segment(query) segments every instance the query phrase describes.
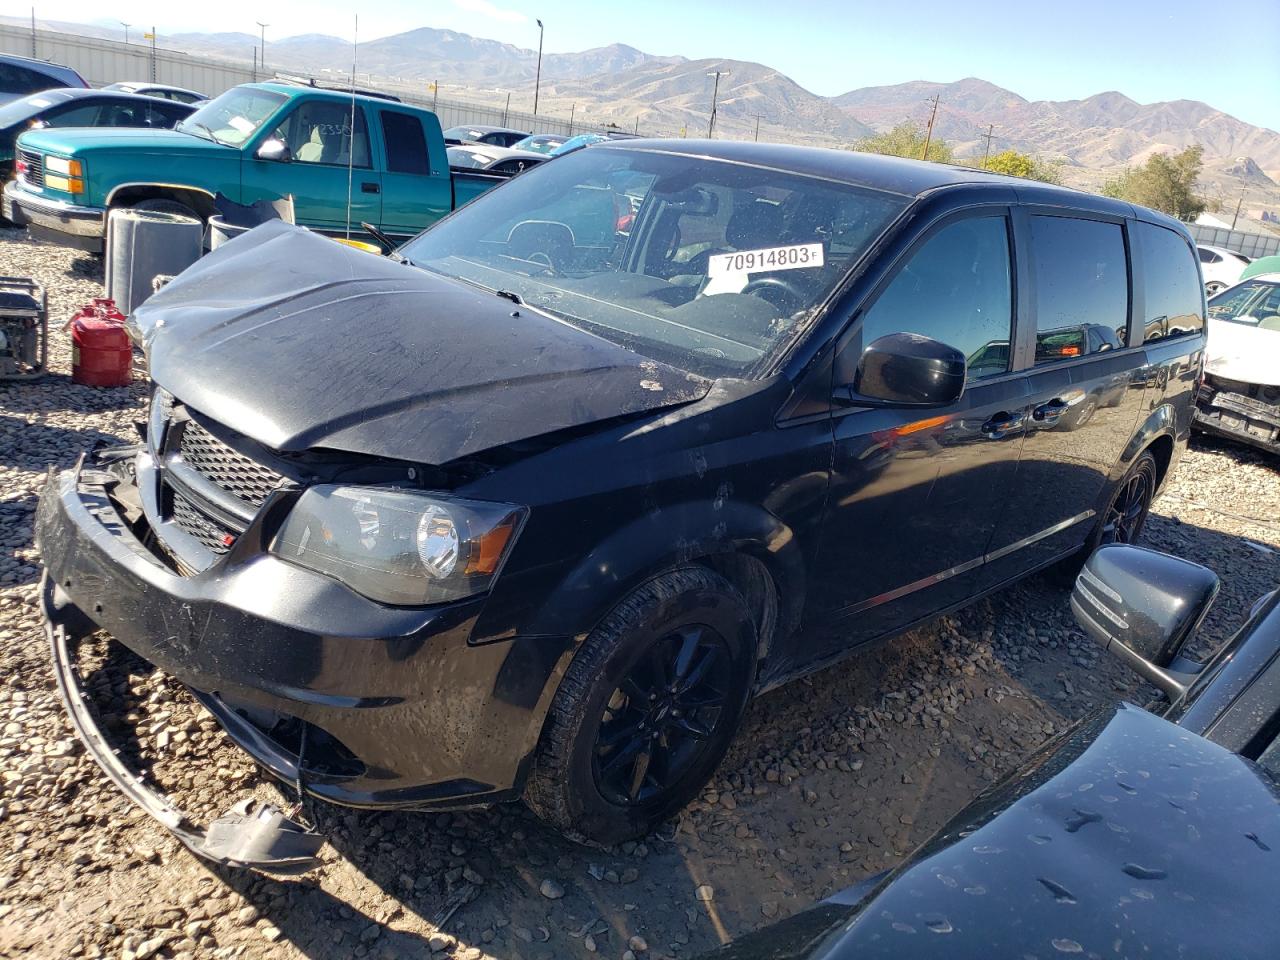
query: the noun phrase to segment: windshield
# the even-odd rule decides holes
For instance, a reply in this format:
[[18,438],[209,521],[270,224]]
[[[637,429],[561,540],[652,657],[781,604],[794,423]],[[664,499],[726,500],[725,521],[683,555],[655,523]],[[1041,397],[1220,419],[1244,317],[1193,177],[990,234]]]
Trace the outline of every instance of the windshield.
[[483,168],[493,161],[493,157],[485,154],[472,151],[465,148],[451,147],[446,150],[450,166],[462,168],[474,169]]
[[0,106],[0,128],[4,128],[29,119],[41,111],[58,103],[64,102],[69,98],[47,93],[38,93],[19,98]]
[[518,141],[512,145],[513,149],[525,150],[545,154],[549,154],[557,147],[562,145],[565,141],[563,137],[533,135]]
[[1208,312],[1211,319],[1251,326],[1260,329],[1280,332],[1280,282],[1268,280],[1254,279],[1239,284],[1211,298],[1208,302]]
[[236,87],[221,95],[198,109],[177,126],[180,131],[231,146],[240,146],[254,135],[288,98],[283,94],[247,87]]
[[400,249],[415,265],[519,298],[570,323],[643,354],[705,376],[742,376],[803,326],[840,279],[909,200],[899,195],[739,164],[636,150],[603,147],[580,151],[545,164],[483,195]]

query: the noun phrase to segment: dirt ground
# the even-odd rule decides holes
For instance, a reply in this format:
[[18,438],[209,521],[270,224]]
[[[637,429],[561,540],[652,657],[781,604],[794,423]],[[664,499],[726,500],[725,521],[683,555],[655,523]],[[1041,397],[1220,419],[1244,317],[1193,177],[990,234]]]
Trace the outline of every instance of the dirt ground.
[[[304,812],[329,839],[322,868],[298,879],[280,880],[209,867],[194,858],[118,794],[79,746],[57,696],[36,605],[38,559],[31,540],[37,492],[47,464],[66,466],[98,437],[130,437],[143,412],[143,387],[102,391],[70,384],[67,336],[58,329],[77,305],[100,293],[99,262],[0,230],[0,273],[32,274],[51,289],[55,372],[41,383],[0,389],[0,956],[149,958],[153,957],[464,958],[688,957],[803,908],[826,895],[895,864],[985,786],[1092,708],[1126,696],[1142,703],[1149,692],[1084,638],[1069,616],[1066,591],[1047,576],[1031,580],[836,667],[757,699],[713,784],[681,816],[641,842],[605,851],[577,846],[546,830],[518,805],[465,814],[359,813],[308,802]],[[1242,621],[1250,603],[1280,581],[1280,462],[1241,447],[1197,439],[1152,515],[1145,542],[1210,566],[1223,577],[1223,589],[1198,643],[1203,650],[1219,643]],[[249,793],[293,803],[230,743],[184,690],[114,643],[96,643],[86,673],[94,705],[129,760],[205,821]]]

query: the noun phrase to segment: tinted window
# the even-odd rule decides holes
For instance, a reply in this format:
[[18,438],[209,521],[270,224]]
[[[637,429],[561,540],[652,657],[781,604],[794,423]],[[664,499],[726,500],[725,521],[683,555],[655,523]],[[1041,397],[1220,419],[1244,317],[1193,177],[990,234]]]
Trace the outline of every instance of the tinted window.
[[41,72],[12,64],[0,63],[0,92],[24,95],[66,85]]
[[862,326],[862,349],[882,336],[903,331],[924,335],[962,351],[968,359],[970,381],[1000,374],[1008,371],[1012,322],[1012,298],[1008,230],[1004,217],[987,217],[961,220],[943,227],[918,248],[865,315]]
[[40,118],[45,124],[51,127],[62,127],[93,126],[98,124],[102,105],[95,101],[88,102],[78,101],[64,107],[51,109],[44,113]]
[[370,166],[368,139],[363,109],[354,109],[355,128],[354,139],[351,125],[353,110],[349,103],[316,100],[305,102],[287,116],[273,134],[289,147],[295,162],[327,164],[365,168]]
[[1204,248],[1197,248],[1200,262],[1210,264],[1219,262],[1222,258],[1215,253]]
[[422,124],[418,117],[401,113],[385,111],[380,114],[387,154],[388,171],[393,172],[419,174],[429,174],[427,146]]
[[1124,345],[1129,311],[1128,268],[1122,227],[1116,224],[1062,217],[1034,216],[1032,220],[1033,266],[1036,284],[1037,322],[1035,364],[1052,363]]
[[1134,228],[1140,233],[1143,254],[1145,305],[1144,342],[1196,333],[1203,329],[1203,295],[1199,273],[1187,242],[1175,232],[1151,224],[1137,223]]

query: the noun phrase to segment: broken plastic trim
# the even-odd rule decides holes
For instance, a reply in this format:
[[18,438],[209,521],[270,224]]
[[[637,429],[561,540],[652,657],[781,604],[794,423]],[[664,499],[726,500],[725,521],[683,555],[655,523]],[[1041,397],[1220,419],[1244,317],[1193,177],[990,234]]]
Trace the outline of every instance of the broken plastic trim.
[[286,816],[279,808],[269,804],[255,804],[252,798],[243,799],[201,832],[188,815],[130,771],[121,761],[95,722],[70,655],[66,627],[52,623],[46,614],[45,623],[59,690],[78,736],[96,762],[123,793],[173,834],[186,848],[201,858],[225,866],[242,867],[283,875],[301,874],[319,865],[318,851],[326,839]]

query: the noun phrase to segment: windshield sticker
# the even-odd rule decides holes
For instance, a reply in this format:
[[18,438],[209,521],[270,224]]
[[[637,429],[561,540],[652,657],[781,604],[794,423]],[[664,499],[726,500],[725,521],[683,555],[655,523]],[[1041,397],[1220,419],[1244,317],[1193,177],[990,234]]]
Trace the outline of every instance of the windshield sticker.
[[255,130],[254,124],[248,119],[238,116],[234,116],[227,119],[228,125],[241,133],[250,134]]
[[824,254],[822,242],[742,251],[709,257],[707,275],[713,278],[726,275],[817,267],[824,266]]

